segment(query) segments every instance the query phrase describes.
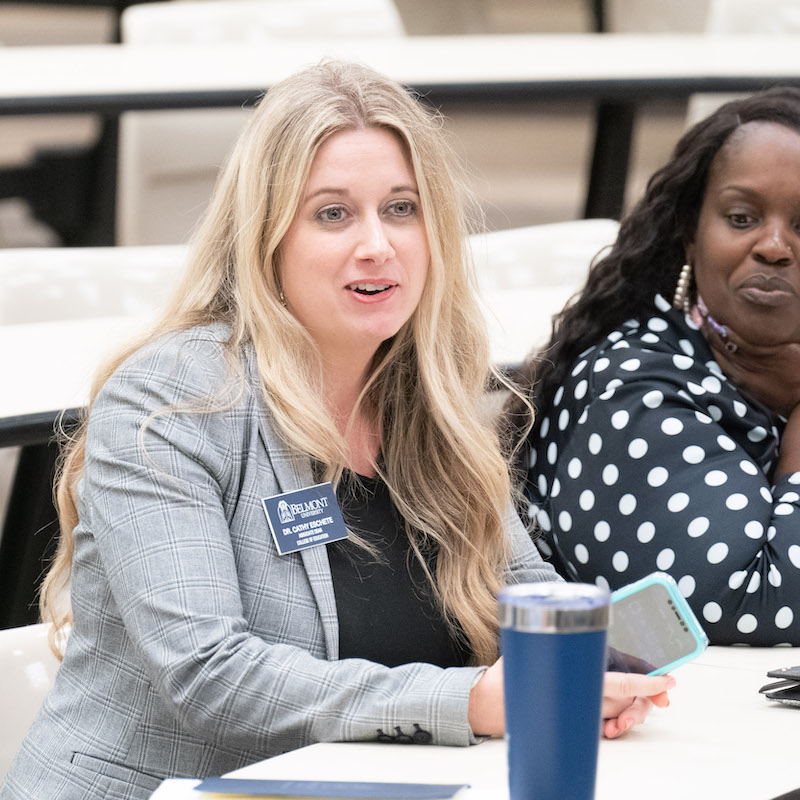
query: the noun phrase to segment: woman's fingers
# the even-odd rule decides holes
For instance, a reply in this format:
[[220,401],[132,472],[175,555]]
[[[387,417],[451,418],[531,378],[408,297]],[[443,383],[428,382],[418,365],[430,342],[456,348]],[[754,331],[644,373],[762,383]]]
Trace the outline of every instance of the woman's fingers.
[[675,679],[671,676],[649,676],[632,673],[612,673],[606,673],[604,681],[602,714],[604,718],[603,733],[607,738],[617,738],[635,725],[642,723],[653,706],[665,707],[669,705],[668,691],[675,686]]
[[644,722],[653,704],[649,698],[638,697],[615,718],[604,720],[603,725],[603,734],[608,738],[617,738],[625,733],[633,727]]
[[669,706],[670,702],[669,697],[667,691],[649,697],[650,701],[656,706],[661,708],[665,708]]
[[616,699],[632,698],[637,696],[650,697],[669,691],[675,686],[675,679],[670,675],[652,676],[630,673],[609,672],[605,674],[603,692],[605,697]]

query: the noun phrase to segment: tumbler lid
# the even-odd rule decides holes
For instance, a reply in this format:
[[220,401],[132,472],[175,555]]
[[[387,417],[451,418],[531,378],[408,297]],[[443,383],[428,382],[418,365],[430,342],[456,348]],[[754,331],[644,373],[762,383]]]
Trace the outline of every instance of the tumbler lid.
[[506,587],[498,595],[499,627],[525,632],[544,633],[575,633],[605,630],[608,624],[610,595],[608,591],[592,584],[561,582],[548,582],[532,584],[519,584]]

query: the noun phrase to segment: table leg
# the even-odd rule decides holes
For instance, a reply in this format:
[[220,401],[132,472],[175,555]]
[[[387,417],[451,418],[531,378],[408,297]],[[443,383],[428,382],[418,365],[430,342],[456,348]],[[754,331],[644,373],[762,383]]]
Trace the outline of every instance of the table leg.
[[101,133],[96,143],[87,147],[61,147],[39,148],[31,162],[21,166],[0,168],[0,198],[18,197],[26,201],[35,217],[54,230],[64,246],[111,246],[115,244],[118,131],[118,116],[108,115],[102,119]]
[[86,244],[90,246],[112,246],[116,244],[116,207],[119,131],[119,116],[111,114],[103,116],[101,132],[94,154],[94,173],[93,192],[89,199],[90,209],[90,220],[86,234],[87,238]]
[[58,453],[58,444],[52,443],[22,447],[9,501],[0,546],[0,629],[32,624],[38,621],[38,593],[42,578],[54,554],[59,532],[56,512],[51,498],[55,464]]
[[618,102],[603,102],[597,107],[595,141],[584,218],[607,218],[618,219],[622,216],[636,108],[633,104]]

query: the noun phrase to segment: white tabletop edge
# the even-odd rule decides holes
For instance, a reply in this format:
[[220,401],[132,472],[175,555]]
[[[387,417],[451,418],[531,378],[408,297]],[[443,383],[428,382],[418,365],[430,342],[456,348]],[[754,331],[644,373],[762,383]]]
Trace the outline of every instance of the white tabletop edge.
[[800,36],[739,35],[523,34],[515,35],[393,37],[289,40],[228,44],[32,46],[0,48],[0,72],[4,77],[0,101],[116,94],[194,92],[265,89],[288,74],[325,57],[337,57],[364,62],[407,84],[425,86],[477,86],[567,84],[591,86],[611,81],[634,83],[717,78],[736,81],[800,77]]

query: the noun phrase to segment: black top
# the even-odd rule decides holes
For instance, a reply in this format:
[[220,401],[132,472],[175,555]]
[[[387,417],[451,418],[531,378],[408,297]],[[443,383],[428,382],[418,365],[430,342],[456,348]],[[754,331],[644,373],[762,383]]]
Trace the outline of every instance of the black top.
[[531,514],[544,534],[537,544],[567,578],[618,588],[658,569],[672,574],[713,644],[800,645],[800,472],[777,477],[773,474],[784,422],[725,378],[698,326],[659,296],[648,315],[625,323],[579,357],[532,432],[527,489]]
[[[466,666],[471,654],[467,646],[453,637],[435,601],[421,565],[411,551],[403,522],[392,501],[387,487],[380,478],[357,477],[360,485],[345,476],[336,492],[346,526],[375,548],[378,555],[374,557],[349,540],[329,545],[328,552],[339,621],[339,658],[362,658],[391,667],[414,662],[426,662],[443,667]],[[435,571],[435,559],[429,559],[429,567]]]

